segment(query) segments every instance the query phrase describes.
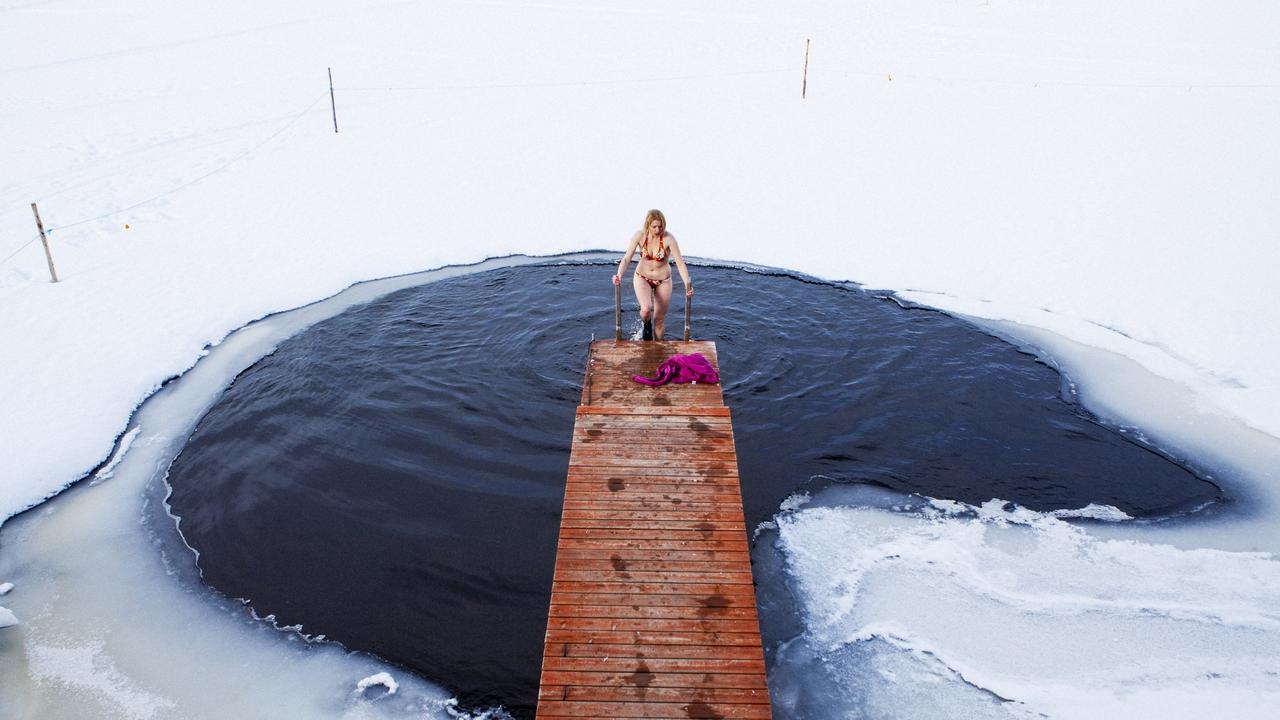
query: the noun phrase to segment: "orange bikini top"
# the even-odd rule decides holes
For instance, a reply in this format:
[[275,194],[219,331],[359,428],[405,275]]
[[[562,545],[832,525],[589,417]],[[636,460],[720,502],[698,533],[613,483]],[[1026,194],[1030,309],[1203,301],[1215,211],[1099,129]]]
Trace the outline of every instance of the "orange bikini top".
[[646,237],[641,240],[641,254],[644,259],[652,260],[661,262],[667,260],[669,253],[668,249],[664,243],[662,243],[658,254],[654,255],[650,254],[648,248],[649,243]]

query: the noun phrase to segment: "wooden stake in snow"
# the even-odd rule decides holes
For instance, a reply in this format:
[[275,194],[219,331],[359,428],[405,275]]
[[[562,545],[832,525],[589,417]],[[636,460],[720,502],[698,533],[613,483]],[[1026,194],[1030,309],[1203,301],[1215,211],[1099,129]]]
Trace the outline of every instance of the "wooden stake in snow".
[[802,99],[805,99],[807,91],[807,69],[809,57],[810,39],[806,39],[806,51],[805,56],[802,89]]
[[334,98],[334,92],[331,68],[327,68],[329,80],[329,87],[331,99],[331,106],[335,133],[339,133],[336,115],[336,102]]
[[34,201],[31,205],[43,245],[48,265],[52,280],[52,282],[57,283],[58,279],[52,258],[50,249],[38,210],[37,205]]

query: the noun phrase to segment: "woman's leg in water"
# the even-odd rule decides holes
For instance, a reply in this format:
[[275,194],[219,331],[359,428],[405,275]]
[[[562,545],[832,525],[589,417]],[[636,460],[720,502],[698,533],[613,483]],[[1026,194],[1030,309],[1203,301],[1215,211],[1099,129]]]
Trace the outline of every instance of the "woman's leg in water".
[[664,339],[664,329],[665,319],[671,300],[673,284],[673,278],[669,277],[654,290],[655,302],[654,327],[655,339],[660,340]]
[[633,286],[640,308],[640,317],[643,323],[652,321],[654,304],[653,299],[654,295],[653,290],[646,280],[639,273],[633,274]]

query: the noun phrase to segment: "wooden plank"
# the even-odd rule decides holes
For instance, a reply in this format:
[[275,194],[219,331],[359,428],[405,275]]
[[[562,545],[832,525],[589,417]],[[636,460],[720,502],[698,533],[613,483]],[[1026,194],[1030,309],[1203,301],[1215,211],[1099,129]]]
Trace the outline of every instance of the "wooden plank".
[[[695,532],[705,539],[719,538],[728,536],[713,535],[710,533],[746,533],[743,522],[732,523],[726,522],[691,521],[631,520],[620,518],[607,519],[570,519],[562,521],[561,531],[574,530],[651,531],[637,534],[646,537],[662,536],[673,532],[676,538],[689,537],[680,533]],[[600,537],[603,535],[593,534],[587,535],[575,533],[566,533],[564,537]]]
[[736,461],[736,448],[712,447],[697,447],[690,445],[671,446],[658,443],[618,443],[606,444],[602,447],[581,443],[571,445],[570,466],[593,466],[600,465],[638,467],[683,467],[693,469],[721,468],[726,469]]
[[598,455],[646,458],[676,456],[693,460],[701,459],[736,460],[735,446],[723,439],[707,439],[720,441],[699,442],[702,438],[692,437],[675,439],[653,436],[642,436],[631,438],[618,437],[605,440],[586,438],[571,441],[571,454],[575,456],[589,456]]
[[677,605],[597,605],[575,604],[552,604],[550,608],[549,623],[561,618],[601,619],[608,620],[647,619],[674,619],[684,622],[695,622],[742,619],[756,621],[758,611],[752,606],[721,607],[690,620],[689,606]]
[[[693,505],[682,502],[672,503],[669,498],[658,502],[633,500],[617,496],[622,491],[596,490],[592,491],[597,497],[575,496],[567,497],[561,514],[562,519],[608,517],[623,517],[634,520],[648,518],[674,520],[684,519],[695,520],[721,520],[742,522],[743,518],[741,506],[730,502],[715,503],[709,502]],[[579,483],[578,487],[598,487],[600,483]],[[632,484],[633,489],[642,489],[649,486],[641,484]],[[721,486],[723,494],[731,494],[727,487]],[[713,482],[709,487],[718,487]]]
[[605,549],[581,547],[571,545],[558,547],[558,552],[567,563],[583,560],[588,561],[596,561],[602,558],[630,561],[661,562],[675,563],[686,562],[749,562],[749,554],[745,548],[738,550],[715,550],[711,549],[679,550],[649,548],[645,547],[634,549]]
[[594,481],[578,481],[566,494],[564,509],[582,508],[595,508],[618,511],[662,508],[698,510],[741,507],[729,488],[713,482],[703,483],[690,492],[677,483],[659,484],[617,482],[611,488],[608,478],[598,478]]
[[[686,417],[694,417],[700,419],[704,422],[711,422],[730,417],[731,411],[727,406],[677,406],[661,408],[661,417],[675,419]],[[652,417],[656,411],[654,407],[614,406],[580,406],[577,410],[578,416],[645,416]]]
[[576,720],[590,720],[599,717],[610,720],[620,720],[624,717],[652,717],[656,719],[700,717],[722,717],[726,719],[760,719],[771,716],[768,705],[729,705],[725,703],[687,702],[607,702],[551,701],[538,702],[538,717],[572,717]]
[[670,498],[655,501],[630,499],[625,497],[618,497],[616,492],[603,491],[592,496],[578,496],[566,497],[563,508],[564,511],[579,510],[593,510],[620,513],[642,511],[674,505],[674,510],[705,511],[715,511],[723,509],[741,512],[740,506],[730,500],[720,502],[708,501],[679,500],[673,503]]
[[721,399],[720,393],[709,386],[694,386],[676,386],[672,389],[637,387],[593,387],[588,397],[594,407],[607,404],[618,406],[634,406],[643,405],[658,408],[669,408],[694,405],[710,405]]
[[647,407],[645,412],[636,412],[633,407],[578,406],[576,420],[580,427],[591,428],[625,427],[656,425],[670,425],[676,427],[684,427],[695,430],[706,427],[723,429],[731,425],[731,416],[727,408],[720,407],[721,412],[709,412],[714,408],[708,407]]
[[612,424],[599,428],[584,426],[575,428],[571,439],[573,445],[608,446],[652,446],[695,448],[711,448],[736,447],[728,425],[717,427],[708,425],[704,428],[694,429],[685,425],[665,428],[658,432],[651,432],[644,429],[628,428]]
[[649,500],[666,500],[672,505],[681,505],[673,500],[700,500],[706,502],[720,500],[733,501],[739,498],[731,492],[731,487],[723,483],[708,480],[699,483],[693,482],[686,483],[653,481],[649,482],[620,481],[614,482],[608,478],[601,478],[595,481],[570,482],[568,491],[574,493],[575,498],[581,497],[585,499],[596,496],[608,499]]
[[[564,573],[595,573],[599,576],[611,573],[625,573],[629,579],[650,581],[641,574],[667,573],[699,576],[703,573],[716,573],[725,575],[742,573],[742,563],[733,561],[673,563],[665,560],[622,560],[620,557],[614,560],[588,560],[578,559],[566,563],[555,571],[558,577],[568,579]],[[750,580],[750,573],[745,575]],[[652,569],[641,569],[647,567]]]
[[660,429],[664,434],[657,439],[665,439],[669,437],[713,437],[727,440],[731,439],[731,419],[702,416],[645,416],[637,415],[615,416],[593,415],[589,417],[579,416],[574,431],[589,434],[611,431],[635,441],[647,436],[658,437],[645,433],[647,429]]
[[[668,618],[627,618],[565,616],[550,618],[549,629],[577,632],[593,631],[662,633],[663,632],[679,632],[690,628],[690,621],[684,617]],[[758,633],[758,621],[754,618],[715,617],[698,619],[695,628],[700,631],[745,634],[749,635]]]
[[575,538],[572,543],[559,543],[557,548],[606,548],[617,551],[635,549],[668,551],[681,550],[735,550],[746,551],[746,542],[739,540],[726,541],[717,539],[705,540],[693,540],[662,538]]
[[567,484],[566,494],[574,501],[609,500],[656,503],[679,506],[687,502],[732,502],[738,499],[731,486],[716,478],[711,478],[680,483],[678,479],[654,479],[646,482],[624,481],[604,476],[590,480],[576,480]]
[[606,473],[593,477],[585,476],[575,477],[566,484],[566,497],[575,501],[586,501],[597,499],[635,502],[666,503],[675,507],[689,501],[714,502],[726,501],[731,502],[740,501],[740,496],[734,492],[733,478],[718,477],[702,478],[661,478],[653,477],[624,479]]
[[668,482],[683,483],[690,479],[704,478],[708,479],[721,478],[734,478],[735,483],[738,476],[737,467],[729,465],[712,470],[677,467],[656,468],[650,467],[612,468],[608,466],[586,465],[570,466],[568,476],[571,480],[577,477],[583,477],[588,480],[594,480],[595,476],[614,477],[626,480],[638,480],[644,478],[666,478]]
[[740,499],[737,490],[739,482],[735,474],[726,473],[704,474],[686,474],[682,471],[663,472],[659,474],[646,472],[642,474],[603,468],[575,468],[568,473],[566,492],[600,492],[609,495],[629,490],[637,492],[662,492],[665,485],[677,494],[708,492],[728,493]]
[[584,670],[593,670],[599,672],[635,672],[641,663],[652,673],[711,673],[717,675],[754,675],[763,679],[765,670],[763,658],[749,659],[646,658],[638,660],[633,654],[606,658],[587,658],[552,656],[544,658],[544,672],[580,672]]
[[[566,493],[581,493],[596,493],[616,499],[635,499],[636,494],[655,494],[664,500],[687,495],[694,496],[701,494],[727,494],[736,499],[741,497],[736,493],[738,477],[731,475],[684,476],[672,474],[666,475],[632,475],[627,473],[586,471],[571,473],[566,483]],[[663,498],[662,493],[669,493]]]
[[652,505],[645,507],[627,507],[624,503],[620,509],[617,503],[607,503],[590,502],[580,503],[583,507],[566,507],[562,509],[562,524],[579,521],[614,521],[632,523],[647,521],[670,523],[731,523],[740,527],[745,524],[741,509],[729,503],[699,507],[688,507],[683,503],[664,503],[660,506]]
[[648,436],[658,439],[666,439],[670,437],[710,436],[722,439],[730,439],[731,421],[727,418],[716,418],[705,416],[643,416],[639,415],[611,416],[594,415],[585,419],[580,415],[574,430],[589,434],[606,431],[614,431],[631,439],[637,439]]
[[571,440],[571,450],[630,449],[652,452],[663,449],[696,453],[708,450],[723,452],[736,451],[736,446],[727,428],[723,432],[697,431],[676,428],[658,432],[637,429],[623,432],[615,428],[607,429],[583,429],[576,431]]
[[660,418],[652,420],[641,420],[634,416],[627,416],[619,419],[611,417],[595,422],[582,422],[580,418],[575,431],[590,435],[594,433],[615,432],[635,441],[645,437],[656,440],[670,440],[674,442],[679,439],[692,437],[710,437],[727,440],[731,439],[731,422],[727,420],[722,423],[713,418],[691,418],[695,424],[676,418]]
[[754,591],[748,576],[747,581],[711,581],[699,582],[695,579],[691,582],[674,580],[645,582],[618,580],[604,576],[594,581],[569,579],[556,581],[553,586],[553,594],[558,591],[567,593],[628,594],[669,594],[692,595],[711,597],[718,596],[747,596],[754,599]]
[[643,419],[637,416],[610,417],[594,416],[598,421],[583,421],[580,416],[574,431],[586,433],[612,431],[638,439],[651,430],[661,430],[664,438],[669,436],[675,438],[694,436],[712,436],[723,439],[730,439],[731,423],[727,418],[722,423],[716,418],[701,417],[679,418],[655,418],[651,420]]
[[626,543],[643,542],[654,542],[654,549],[680,550],[687,546],[694,550],[701,548],[725,548],[739,546],[746,548],[746,534],[737,530],[687,530],[681,529],[671,530],[656,528],[562,528],[557,547],[572,546],[591,547],[591,543],[614,543],[625,547]]
[[[686,646],[704,649],[717,648],[731,648],[726,652],[736,652],[738,648],[747,648],[754,652],[759,651],[760,641],[758,630],[751,632],[724,632],[695,630],[673,631],[669,629],[651,631],[647,630],[624,631],[568,629],[549,627],[545,640],[549,644],[598,644],[676,646]],[[685,652],[683,648],[669,652]]]
[[651,688],[734,688],[767,690],[762,676],[754,673],[710,673],[694,671],[669,671],[657,672],[647,666],[642,671],[588,671],[558,670],[544,673],[544,680],[553,685],[562,686],[646,687]]
[[653,528],[662,529],[685,529],[703,531],[727,531],[731,530],[745,532],[745,526],[741,517],[724,517],[708,518],[706,514],[692,513],[683,513],[692,517],[675,517],[674,510],[670,515],[656,512],[637,514],[651,517],[641,517],[611,513],[594,513],[595,516],[587,516],[582,512],[565,511],[562,515],[561,528],[602,528],[625,529]]
[[721,460],[711,460],[707,461],[676,459],[590,457],[586,458],[575,458],[571,455],[569,467],[571,472],[577,468],[617,468],[621,471],[632,471],[638,474],[644,471],[658,470],[667,471],[674,475],[682,472],[691,475],[701,475],[717,473],[736,474],[736,469],[730,466],[731,461]]
[[588,583],[590,579],[598,578],[604,580],[630,580],[642,583],[686,583],[693,579],[701,578],[720,583],[729,582],[736,583],[744,580],[751,583],[751,574],[741,569],[741,565],[734,562],[724,562],[721,568],[700,568],[699,562],[689,562],[689,567],[678,570],[635,570],[635,560],[629,564],[621,559],[610,569],[607,562],[603,562],[602,566],[568,566],[568,568],[557,568],[554,577],[558,580],[583,580]]
[[640,431],[646,428],[659,428],[665,433],[655,439],[666,440],[672,437],[688,438],[693,437],[707,437],[726,440],[732,440],[730,419],[701,416],[667,417],[656,417],[632,415],[622,416],[608,416],[594,415],[586,418],[580,416],[573,432],[595,436],[604,432],[615,432],[619,436],[634,441],[655,436]]
[[568,658],[607,658],[623,656],[650,658],[681,659],[750,659],[763,658],[758,636],[755,645],[721,645],[711,646],[695,644],[651,644],[630,642],[604,643],[586,641],[576,642],[549,642],[544,645],[544,656],[553,655]]
[[[717,401],[723,401],[722,392],[718,385],[690,383],[686,384],[671,384],[655,387],[642,384],[633,380],[626,380],[627,384],[615,383],[602,383],[593,380],[592,387],[588,389],[588,406],[655,406],[674,407],[697,406],[714,406]],[[630,376],[647,376],[652,372],[633,372],[633,368],[592,368],[596,372],[624,373]]]
[[738,499],[731,488],[719,482],[706,481],[686,486],[675,482],[629,483],[622,480],[612,484],[608,477],[588,481],[573,482],[566,494],[566,500],[577,503],[647,503],[649,507],[671,507],[676,510],[689,503],[731,505]]
[[738,476],[729,474],[699,475],[682,475],[674,473],[654,474],[635,474],[613,470],[580,468],[570,472],[566,482],[566,493],[602,493],[607,497],[623,498],[626,491],[637,493],[663,493],[669,490],[673,496],[702,493],[714,493],[728,494],[738,499]]
[[580,583],[623,584],[640,583],[667,586],[681,586],[695,584],[717,583],[721,585],[752,585],[752,577],[749,571],[736,570],[730,571],[705,570],[693,572],[614,570],[591,569],[557,569],[553,577],[554,581],[564,584]]
[[767,688],[758,687],[749,688],[704,686],[698,687],[654,687],[650,685],[638,686],[634,684],[592,685],[567,683],[562,685],[554,684],[542,687],[539,698],[547,700],[616,702],[686,702],[701,701],[713,703],[742,704],[768,704]]
[[581,538],[612,538],[627,539],[664,538],[670,540],[719,540],[730,541],[741,538],[745,540],[745,528],[742,523],[731,524],[700,521],[661,524],[654,521],[629,521],[621,519],[616,521],[620,526],[602,526],[597,523],[585,522],[562,522],[560,539]]
[[729,412],[709,413],[710,408],[682,407],[649,407],[645,413],[629,412],[625,413],[607,412],[614,410],[634,410],[634,408],[579,406],[576,416],[576,427],[587,429],[598,429],[655,426],[668,426],[693,430],[717,429],[725,430],[732,424]]

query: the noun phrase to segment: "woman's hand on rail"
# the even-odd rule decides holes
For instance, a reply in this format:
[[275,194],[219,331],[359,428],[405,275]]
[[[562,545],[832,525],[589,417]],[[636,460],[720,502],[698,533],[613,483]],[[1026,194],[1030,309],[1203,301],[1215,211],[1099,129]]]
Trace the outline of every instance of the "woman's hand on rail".
[[693,294],[693,289],[692,285],[687,285],[685,293],[686,297],[691,297]]
[[620,285],[620,276],[616,273],[612,275],[612,283],[615,287]]

